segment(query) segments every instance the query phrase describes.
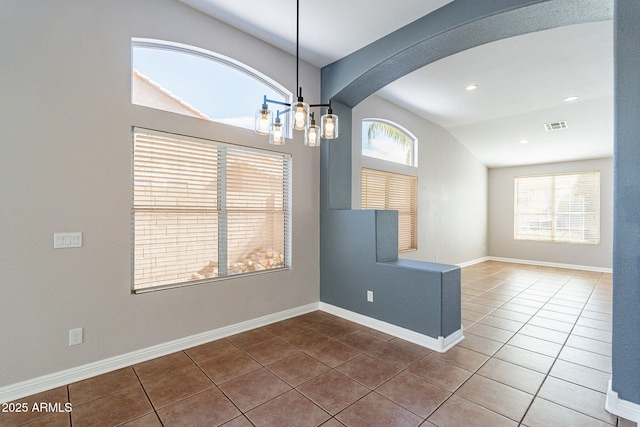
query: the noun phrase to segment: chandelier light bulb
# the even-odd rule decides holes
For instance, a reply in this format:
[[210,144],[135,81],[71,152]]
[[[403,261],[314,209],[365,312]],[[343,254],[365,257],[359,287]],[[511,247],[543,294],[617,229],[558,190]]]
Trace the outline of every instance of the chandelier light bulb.
[[293,109],[293,125],[295,130],[304,130],[308,127],[309,108],[309,104],[302,101],[299,101],[294,104]]
[[269,132],[269,127],[271,122],[272,114],[267,105],[263,105],[263,108],[256,111],[255,118],[255,133],[262,135],[267,135]]
[[311,122],[309,126],[305,132],[305,136],[304,145],[311,147],[318,147],[320,144],[320,127],[316,125],[313,111],[310,115],[310,122]]
[[269,134],[269,143],[273,145],[285,145],[285,139],[282,130],[282,124],[279,117],[276,117],[275,121],[272,123],[271,128]]
[[338,137],[338,116],[331,113],[333,112],[329,109],[327,114],[323,115],[321,121],[321,137],[325,139],[334,139]]

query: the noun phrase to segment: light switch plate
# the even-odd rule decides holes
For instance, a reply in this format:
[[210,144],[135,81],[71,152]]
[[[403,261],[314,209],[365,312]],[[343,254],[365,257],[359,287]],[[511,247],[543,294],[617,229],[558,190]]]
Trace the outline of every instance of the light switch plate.
[[67,248],[73,248],[82,247],[82,232],[71,232],[69,233],[54,233],[54,249]]

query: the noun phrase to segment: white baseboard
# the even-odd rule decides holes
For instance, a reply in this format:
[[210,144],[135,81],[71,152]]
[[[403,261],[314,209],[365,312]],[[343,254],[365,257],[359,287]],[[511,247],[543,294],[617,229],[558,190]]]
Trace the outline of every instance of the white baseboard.
[[605,409],[609,412],[615,415],[640,424],[640,404],[635,403],[620,399],[617,392],[613,391],[611,378],[608,383],[608,389],[605,402]]
[[455,264],[462,268],[477,264],[482,262],[487,261],[491,259],[491,257],[485,256],[486,257],[479,258],[474,260],[468,261],[461,263]]
[[445,352],[464,339],[462,328],[448,336],[435,338],[422,334],[382,321],[328,304],[320,302],[320,310],[371,328],[439,352]]
[[447,337],[434,338],[385,322],[365,316],[328,304],[317,302],[213,330],[124,354],[98,361],[6,386],[0,388],[0,402],[5,403],[38,393],[130,366],[236,334],[314,311],[319,309],[332,314],[439,352],[445,352],[464,339],[462,328]]
[[[580,265],[549,262],[517,259],[490,256],[481,259],[477,262],[471,261],[468,265],[474,264],[478,262],[487,261],[496,261],[501,262],[522,264],[549,267],[561,268],[577,270],[589,271],[607,273],[612,273],[612,268],[599,267]],[[468,263],[457,264],[461,266]]]
[[311,312],[319,309],[319,303],[313,303],[265,316],[161,344],[58,372],[7,386],[0,387],[0,402],[5,403],[48,390],[129,366],[209,342],[290,318]]

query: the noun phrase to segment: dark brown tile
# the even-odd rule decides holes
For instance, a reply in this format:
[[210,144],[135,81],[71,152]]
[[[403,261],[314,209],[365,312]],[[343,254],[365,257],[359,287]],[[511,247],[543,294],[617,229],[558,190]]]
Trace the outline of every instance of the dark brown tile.
[[301,326],[308,328],[328,320],[332,320],[333,316],[327,313],[318,310],[291,318],[295,321]]
[[133,368],[140,379],[141,383],[175,371],[195,366],[194,362],[183,352],[178,352],[154,359],[134,365]]
[[156,413],[155,412],[143,416],[132,421],[122,424],[122,427],[163,427]]
[[242,415],[222,425],[222,427],[254,427],[254,425],[245,417],[247,416]]
[[273,398],[278,396],[293,388],[265,368],[251,372],[221,385],[220,388],[241,411],[245,412],[258,406]]
[[148,380],[143,386],[153,405],[157,409],[161,408],[193,395],[201,392],[214,386],[213,382],[196,366],[174,372],[170,374],[161,376],[155,379]]
[[293,387],[295,387],[324,373],[330,369],[330,368],[304,353],[299,353],[268,366],[268,369]]
[[137,419],[146,414],[151,413],[153,409],[141,385],[138,384],[132,387],[124,389],[118,392],[80,405],[74,406],[71,414],[72,424],[75,426],[96,426],[101,427],[107,425],[116,425]]
[[297,320],[293,318],[267,325],[262,327],[261,329],[275,336],[280,337],[293,333],[297,330],[303,329]]
[[331,370],[301,385],[296,389],[333,416],[369,392],[369,389],[335,370]]
[[537,396],[595,418],[607,423],[615,425],[616,417],[611,414],[604,409],[605,401],[605,394],[565,381],[552,377],[547,377]]
[[601,392],[606,394],[608,387],[608,382],[611,377],[609,373],[558,359],[554,364],[550,374],[551,376]]
[[280,338],[291,345],[302,350],[307,350],[322,343],[330,341],[329,337],[318,332],[313,331],[309,329],[301,328],[294,330],[289,333],[282,336]]
[[611,427],[610,424],[605,423],[596,419],[565,407],[540,398],[536,396],[523,421],[523,425],[530,427],[568,426],[593,427]]
[[502,329],[513,332],[517,332],[524,324],[523,322],[507,319],[490,315],[485,317],[479,321],[479,323],[496,328]]
[[316,324],[308,325],[308,328],[332,338],[338,338],[353,332],[361,328],[361,326],[354,324],[350,322],[331,319],[327,319],[323,321]]
[[130,387],[139,384],[138,378],[131,367],[127,367],[78,382],[69,385],[69,392],[70,402],[74,405],[78,405],[116,392],[124,388]]
[[43,418],[47,414],[32,410],[34,405],[38,405],[42,402],[46,403],[57,404],[62,408],[65,408],[65,404],[69,402],[68,395],[67,386],[63,386],[53,389],[10,402],[16,404],[21,410],[10,411],[6,412],[0,411],[0,426],[13,426],[20,425]]
[[516,427],[518,423],[492,411],[476,404],[454,395],[443,404],[426,420],[440,427],[476,426],[481,427],[485,426],[498,427]]
[[231,353],[239,349],[225,339],[220,339],[185,350],[185,353],[193,360],[197,363],[199,363]]
[[318,426],[331,418],[329,414],[321,409],[308,399],[295,390],[291,390],[278,397],[246,413],[246,415],[256,426],[287,427],[313,427]]
[[165,426],[178,425],[190,425],[197,426],[212,425],[217,426],[237,417],[242,414],[233,403],[216,388],[213,388],[200,393],[170,405],[158,410],[158,415]]
[[200,368],[218,385],[260,368],[262,366],[242,351],[237,351],[220,357],[206,361],[200,364]]
[[488,314],[495,310],[495,307],[485,305],[476,303],[472,300],[473,301],[464,302],[460,305],[463,312],[472,312],[477,313],[483,316]]
[[454,395],[456,395],[518,422],[521,420],[530,404],[533,399],[532,395],[479,375],[474,375],[459,388]]
[[381,427],[409,427],[417,426],[422,422],[421,418],[378,394],[373,392],[358,401],[337,415],[336,418],[344,424],[350,427],[368,427],[372,426]]
[[306,352],[313,357],[330,367],[334,367],[353,359],[362,353],[362,352],[341,342],[331,339],[309,349]]
[[544,374],[495,358],[491,358],[478,370],[477,374],[481,375],[530,394],[536,394],[543,382],[545,377]]
[[568,333],[553,330],[553,329],[546,328],[529,324],[525,324],[518,332],[520,334],[537,338],[552,342],[558,344],[564,344],[568,337]]
[[406,372],[402,372],[376,389],[375,391],[392,401],[407,409],[421,417],[426,418],[441,404],[451,395],[451,393],[424,380],[416,376]]
[[448,391],[453,392],[472,375],[472,372],[463,369],[436,359],[427,356],[408,368],[406,371],[419,377]]
[[472,334],[503,343],[507,342],[515,333],[504,329],[497,328],[480,323],[476,323],[476,324],[464,330],[465,337],[468,334]]
[[261,329],[255,329],[237,334],[226,338],[230,343],[237,347],[242,349],[267,340],[273,338],[273,335]]
[[509,297],[503,298],[493,298],[486,296],[483,296],[485,295],[474,298],[472,301],[473,303],[485,305],[495,308],[499,307],[505,303],[508,298]]
[[562,348],[562,345],[549,341],[521,334],[515,334],[508,342],[509,345],[521,348],[555,358],[559,353]]
[[449,364],[454,365],[469,371],[474,372],[482,366],[489,358],[489,356],[468,349],[460,346],[456,346],[443,353],[434,352],[427,356],[427,358],[434,358]]
[[369,350],[374,347],[384,344],[387,340],[381,338],[364,330],[357,330],[338,339],[339,341],[344,343],[361,351],[365,352]]
[[463,325],[468,324],[469,326],[485,317],[486,315],[487,314],[478,313],[464,309],[461,312],[461,319],[467,322],[463,322]]
[[544,374],[548,373],[554,361],[554,358],[509,345],[505,345],[493,356],[499,359],[539,372]]
[[366,354],[363,354],[354,359],[339,366],[335,369],[369,388],[373,389],[379,386],[391,378],[398,373],[400,369],[387,364]]
[[246,353],[254,359],[263,365],[268,365],[293,355],[299,352],[299,350],[277,338],[274,337],[267,340],[259,342],[253,345],[248,346],[244,348],[245,353]]
[[466,334],[464,340],[459,343],[458,346],[463,347],[476,352],[490,356],[500,349],[504,344],[500,342],[492,340],[476,335],[470,334]]
[[379,345],[368,350],[366,353],[384,362],[400,369],[404,369],[431,352],[431,350],[400,340],[393,340]]
[[[67,427],[71,426],[70,413],[62,412],[46,413],[45,411],[42,416],[31,421],[26,424],[22,424],[23,427]],[[0,426],[10,425],[12,426],[16,424],[3,424],[3,418],[4,417],[0,416]]]

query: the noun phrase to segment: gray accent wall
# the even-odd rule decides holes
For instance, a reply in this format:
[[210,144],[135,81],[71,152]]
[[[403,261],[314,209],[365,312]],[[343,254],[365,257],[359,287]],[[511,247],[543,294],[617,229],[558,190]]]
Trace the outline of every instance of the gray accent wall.
[[[612,388],[621,399],[640,405],[640,276],[640,169],[638,165],[640,158],[640,51],[640,1],[616,0],[614,27],[614,83],[615,87],[614,106],[615,134],[614,157],[614,188],[613,303],[613,353]],[[637,418],[640,406],[634,410]]]
[[[613,158],[600,159],[506,168],[493,168],[489,170],[489,247],[489,256],[540,262],[592,267],[608,270],[612,268],[613,232]],[[600,244],[584,244],[552,243],[514,240],[514,177],[519,176],[597,171],[601,172],[600,229]]]

